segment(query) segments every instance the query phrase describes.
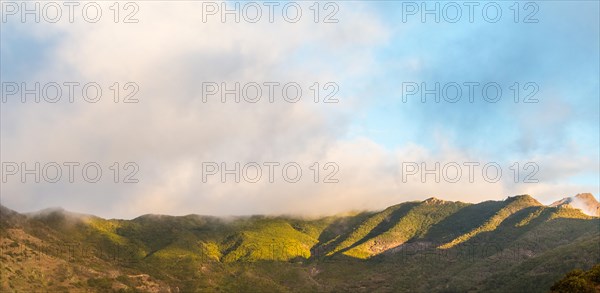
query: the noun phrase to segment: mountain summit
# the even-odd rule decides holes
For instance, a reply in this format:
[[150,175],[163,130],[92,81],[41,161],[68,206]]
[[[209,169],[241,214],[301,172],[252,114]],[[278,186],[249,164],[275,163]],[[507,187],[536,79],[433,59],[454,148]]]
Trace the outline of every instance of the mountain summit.
[[571,197],[567,197],[553,203],[549,206],[556,207],[568,207],[572,208],[579,209],[586,214],[593,216],[600,217],[600,203],[596,199],[591,193],[581,193]]

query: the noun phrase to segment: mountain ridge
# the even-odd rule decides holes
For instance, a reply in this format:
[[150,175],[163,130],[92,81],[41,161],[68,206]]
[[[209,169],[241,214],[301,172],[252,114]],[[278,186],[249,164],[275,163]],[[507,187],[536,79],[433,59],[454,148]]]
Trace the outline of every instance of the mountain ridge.
[[[600,263],[600,219],[587,215],[569,205],[545,206],[529,195],[516,195],[501,201],[486,201],[476,204],[430,198],[422,201],[410,201],[391,206],[383,210],[343,214],[311,219],[288,216],[241,216],[224,218],[200,215],[172,216],[147,214],[130,220],[108,219],[53,209],[35,213],[21,214],[2,206],[0,220],[2,271],[1,289],[22,291],[79,289],[171,292],[186,291],[314,291],[328,292],[349,291],[443,291],[498,290],[543,292],[565,273],[575,268],[588,269],[595,263]],[[513,274],[512,270],[518,270],[525,281],[497,286],[498,281]],[[533,281],[540,282],[540,288],[528,287],[522,284]],[[418,277],[438,273],[440,279]]]
[[[231,219],[253,217],[287,217],[297,219],[311,220],[335,216],[350,216],[367,212],[378,212],[397,205],[402,204],[400,203],[382,209],[368,210],[351,210],[330,215],[312,216],[307,216],[299,214],[258,214],[236,215],[229,215],[221,216],[206,214],[199,214],[193,213],[182,215],[156,214],[152,213],[144,214],[138,216],[130,219],[116,218],[106,218],[90,214],[77,212],[68,210],[61,207],[54,207],[44,208],[40,210],[31,212],[18,212],[0,204],[0,209],[4,209],[17,213],[24,215],[37,215],[57,212],[68,213],[85,217],[95,217],[110,220],[133,220],[144,217],[187,217],[191,216],[210,217],[222,219]],[[573,196],[568,196],[544,206],[552,207],[565,206],[575,209],[582,209],[571,204],[576,200],[584,200],[594,206],[594,209],[600,209],[600,203],[592,193],[580,193]],[[422,200],[412,200],[401,203],[415,202],[431,204],[442,203],[447,202],[469,204],[480,204],[486,202],[498,202],[514,200],[526,198],[536,201],[541,205],[532,195],[526,194],[508,196],[503,200],[487,200],[475,203],[469,202],[445,200],[437,197],[432,197]],[[591,215],[593,216],[600,217],[600,215]]]

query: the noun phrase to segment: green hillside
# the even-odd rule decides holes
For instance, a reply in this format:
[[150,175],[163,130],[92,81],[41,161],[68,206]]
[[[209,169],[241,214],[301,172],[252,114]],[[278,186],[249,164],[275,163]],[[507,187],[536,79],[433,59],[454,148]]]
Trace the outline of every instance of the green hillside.
[[0,228],[1,268],[0,288],[2,292],[57,291],[183,292],[344,292],[548,292],[555,283],[574,269],[587,270],[600,263],[600,219],[586,215],[568,205],[555,207],[544,206],[528,195],[508,197],[505,201],[489,201],[473,204],[435,199],[402,203],[378,212],[366,212],[311,219],[288,217],[258,216],[223,218],[195,215],[182,216],[146,215],[130,220],[111,220],[54,209],[31,214],[20,214],[1,206]]

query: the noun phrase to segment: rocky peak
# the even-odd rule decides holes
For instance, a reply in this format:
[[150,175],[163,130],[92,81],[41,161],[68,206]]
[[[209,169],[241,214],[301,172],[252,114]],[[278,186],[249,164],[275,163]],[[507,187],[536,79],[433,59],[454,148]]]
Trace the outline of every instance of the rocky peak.
[[430,197],[432,198],[429,198],[423,201],[423,203],[428,204],[441,204],[445,202],[444,200],[439,199],[435,197]]
[[596,216],[596,217],[600,216],[600,204],[596,198],[590,193],[581,193],[574,196],[566,197],[551,204],[550,206],[555,207],[562,207],[579,209],[587,215]]

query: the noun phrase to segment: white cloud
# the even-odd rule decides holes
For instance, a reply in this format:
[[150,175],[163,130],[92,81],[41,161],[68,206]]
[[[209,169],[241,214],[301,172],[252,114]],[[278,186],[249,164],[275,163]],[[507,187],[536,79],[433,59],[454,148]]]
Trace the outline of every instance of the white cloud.
[[[197,2],[142,2],[138,24],[116,24],[109,22],[13,28],[31,37],[52,39],[56,44],[46,48],[52,57],[31,75],[35,81],[94,81],[102,84],[105,91],[102,102],[90,105],[79,100],[74,104],[29,104],[7,103],[2,106],[2,161],[78,162],[99,162],[103,168],[103,181],[94,184],[78,181],[72,184],[64,180],[56,184],[21,184],[13,180],[2,186],[2,203],[18,210],[25,211],[53,206],[110,217],[132,217],[146,213],[181,214],[195,213],[221,215],[232,214],[275,213],[329,214],[354,209],[378,209],[403,201],[435,196],[445,199],[477,202],[529,191],[547,196],[556,189],[573,194],[583,191],[551,181],[530,185],[511,184],[510,162],[498,162],[505,172],[500,183],[488,183],[479,175],[474,182],[439,182],[411,180],[402,183],[401,162],[426,162],[430,167],[436,162],[491,162],[487,157],[456,149],[444,142],[443,134],[436,134],[442,150],[436,153],[418,144],[410,144],[400,149],[390,150],[367,138],[344,139],[349,127],[349,121],[376,97],[360,96],[362,83],[371,75],[377,47],[388,42],[389,33],[376,14],[359,3],[341,4],[339,24],[315,24],[311,22],[244,25],[201,21]],[[276,103],[202,103],[201,86],[202,81],[233,82],[294,81],[304,86],[306,91],[302,103],[285,103],[278,94]],[[285,182],[279,175],[273,184],[264,179],[257,183],[238,183],[202,182],[202,162],[258,162],[299,162],[303,172],[302,180],[294,184]],[[338,104],[313,104],[307,88],[315,82],[334,81],[341,85]],[[108,87],[115,82],[135,81],[140,87],[138,104],[113,104]],[[137,184],[114,184],[109,166],[115,161],[123,163],[133,161],[140,166]],[[334,162],[339,166],[338,183],[325,184],[321,181],[332,169],[321,169],[326,162]],[[319,183],[314,183],[311,167],[315,161],[321,164]],[[577,169],[571,161],[565,161],[550,170]],[[418,71],[425,61],[409,59],[406,66]],[[553,179],[551,172],[542,174],[544,179]],[[121,170],[121,178],[128,171]],[[586,163],[583,157],[576,161]]]

